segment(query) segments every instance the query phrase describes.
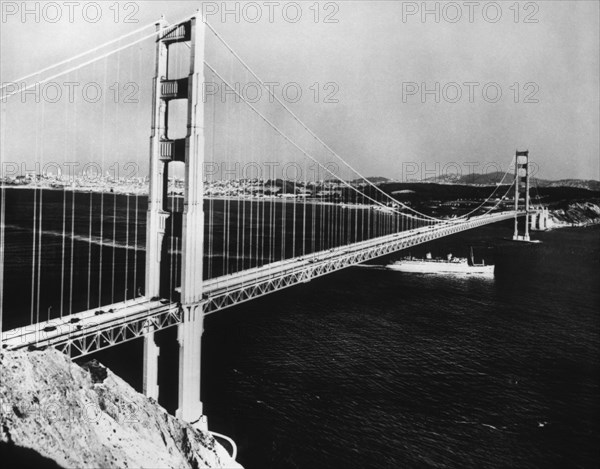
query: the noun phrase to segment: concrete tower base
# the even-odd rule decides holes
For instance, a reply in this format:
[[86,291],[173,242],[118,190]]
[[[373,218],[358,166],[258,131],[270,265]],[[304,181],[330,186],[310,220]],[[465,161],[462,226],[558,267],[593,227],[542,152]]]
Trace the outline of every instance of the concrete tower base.
[[202,429],[207,429],[206,418],[203,414],[203,408],[200,395],[201,383],[201,343],[204,317],[201,304],[183,306],[184,322],[178,326],[179,356],[179,407],[176,412],[177,417]]

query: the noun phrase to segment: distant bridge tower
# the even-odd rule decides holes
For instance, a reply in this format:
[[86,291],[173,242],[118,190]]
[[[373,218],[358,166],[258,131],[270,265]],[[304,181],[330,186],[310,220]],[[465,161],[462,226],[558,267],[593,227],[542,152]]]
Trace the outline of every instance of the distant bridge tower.
[[[514,207],[515,212],[514,221],[514,229],[513,240],[526,241],[530,241],[529,230],[529,207],[530,203],[529,196],[529,150],[524,151],[516,151],[515,160],[514,186],[515,184]],[[524,194],[524,206],[526,217],[524,231],[524,235],[519,235],[518,224],[518,219],[519,201],[523,192]]]
[[[200,14],[185,22],[168,26],[163,18],[157,23],[158,36],[156,46],[152,128],[150,143],[150,176],[147,229],[145,296],[149,298],[173,293],[167,291],[169,287],[160,283],[165,266],[161,266],[166,250],[163,240],[166,231],[182,231],[181,302],[183,321],[178,327],[179,354],[179,390],[177,416],[188,422],[204,422],[200,396],[201,338],[203,331],[202,287],[204,224],[202,171],[204,160],[204,109],[202,97],[204,73],[205,25]],[[154,340],[154,332],[144,337],[144,392],[151,397],[158,398],[158,358],[159,350]],[[185,166],[184,189],[184,214],[170,212],[168,206],[168,184],[169,166],[170,162],[183,162]],[[187,136],[180,139],[169,139],[168,112],[170,101],[187,99]],[[172,77],[169,68],[170,45],[182,42],[188,43],[190,56],[189,75],[184,77]]]

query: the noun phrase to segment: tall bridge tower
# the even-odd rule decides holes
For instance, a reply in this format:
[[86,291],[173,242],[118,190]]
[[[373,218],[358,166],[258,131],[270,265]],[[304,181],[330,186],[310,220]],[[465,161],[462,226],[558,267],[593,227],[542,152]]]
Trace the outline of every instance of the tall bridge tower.
[[[524,241],[530,241],[529,230],[530,203],[529,192],[529,150],[524,151],[516,151],[515,158],[514,187],[515,185],[514,204],[515,215],[514,218],[514,229],[513,240]],[[519,200],[524,192],[524,205],[526,217],[525,220],[524,235],[519,235],[518,224],[518,218]]]
[[[152,131],[150,141],[150,176],[147,223],[145,297],[170,296],[168,282],[161,280],[166,267],[164,260],[167,247],[164,242],[165,234],[181,233],[182,239],[181,285],[180,298],[183,320],[178,327],[179,355],[179,390],[177,416],[188,422],[203,422],[200,396],[201,340],[203,329],[202,289],[204,226],[203,195],[204,131],[204,108],[202,94],[204,77],[205,25],[199,13],[188,21],[168,26],[163,18],[157,23],[157,32],[153,102]],[[152,332],[144,337],[144,391],[149,397],[158,398],[158,362],[159,350]],[[168,205],[168,189],[169,165],[174,162],[181,162],[185,164],[183,214],[170,211]],[[169,134],[169,106],[173,100],[187,100],[187,135],[180,139],[170,139]],[[190,56],[189,75],[182,77],[174,77],[169,69],[170,46],[183,42],[188,44]]]

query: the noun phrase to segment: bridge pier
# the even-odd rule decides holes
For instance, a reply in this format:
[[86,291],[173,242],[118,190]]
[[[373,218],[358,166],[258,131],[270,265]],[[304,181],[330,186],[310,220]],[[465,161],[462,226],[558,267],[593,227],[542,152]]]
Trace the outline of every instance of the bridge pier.
[[158,402],[159,395],[158,374],[158,361],[160,354],[160,349],[155,340],[155,332],[150,332],[144,336],[143,372],[143,393],[148,397],[152,398]]
[[538,231],[546,231],[549,227],[549,210],[547,207],[543,207],[532,214],[531,222],[530,226],[531,230]]
[[177,417],[192,424],[200,429],[207,430],[207,423],[206,418],[203,414],[203,406],[201,400],[201,339],[203,331],[204,314],[200,304],[183,306],[184,322],[178,326],[179,356],[179,391],[178,398],[179,406],[176,412]]
[[541,215],[540,213],[540,221],[539,226],[541,230],[545,230],[549,228],[549,210],[547,207],[543,207]]
[[539,226],[539,221],[541,221],[541,218],[538,212],[534,212],[530,214],[530,230],[533,231],[537,230]]

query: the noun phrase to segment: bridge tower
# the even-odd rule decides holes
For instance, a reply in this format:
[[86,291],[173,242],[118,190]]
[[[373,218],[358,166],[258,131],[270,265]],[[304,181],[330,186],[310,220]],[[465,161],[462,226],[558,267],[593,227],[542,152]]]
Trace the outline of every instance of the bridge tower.
[[[166,231],[172,234],[181,230],[182,243],[181,284],[180,299],[183,321],[178,327],[179,355],[179,390],[177,416],[188,422],[204,425],[200,396],[201,340],[203,329],[202,286],[204,227],[203,193],[204,133],[204,109],[202,95],[204,80],[205,25],[199,13],[188,21],[168,26],[163,18],[157,23],[158,38],[156,42],[155,73],[153,85],[153,107],[152,130],[150,141],[150,177],[147,230],[146,273],[146,287],[145,294],[148,298],[174,293],[165,291],[169,288],[160,280],[165,268],[163,260],[167,249],[163,242]],[[144,338],[144,392],[150,397],[158,398],[158,358],[159,350],[154,340],[154,332]],[[168,211],[168,184],[169,166],[170,162],[183,162],[185,166],[184,185],[184,205],[183,214]],[[169,139],[168,119],[170,101],[187,99],[187,134],[183,139]],[[183,42],[188,44],[190,56],[189,73],[186,77],[172,77],[169,68],[170,45]]]
[[[515,160],[514,185],[515,185],[514,204],[515,215],[514,218],[514,229],[513,240],[524,241],[530,241],[529,230],[530,203],[529,194],[529,150],[524,151],[516,151]],[[524,235],[519,235],[518,224],[518,218],[519,200],[524,192],[524,204],[526,216],[524,230]]]

